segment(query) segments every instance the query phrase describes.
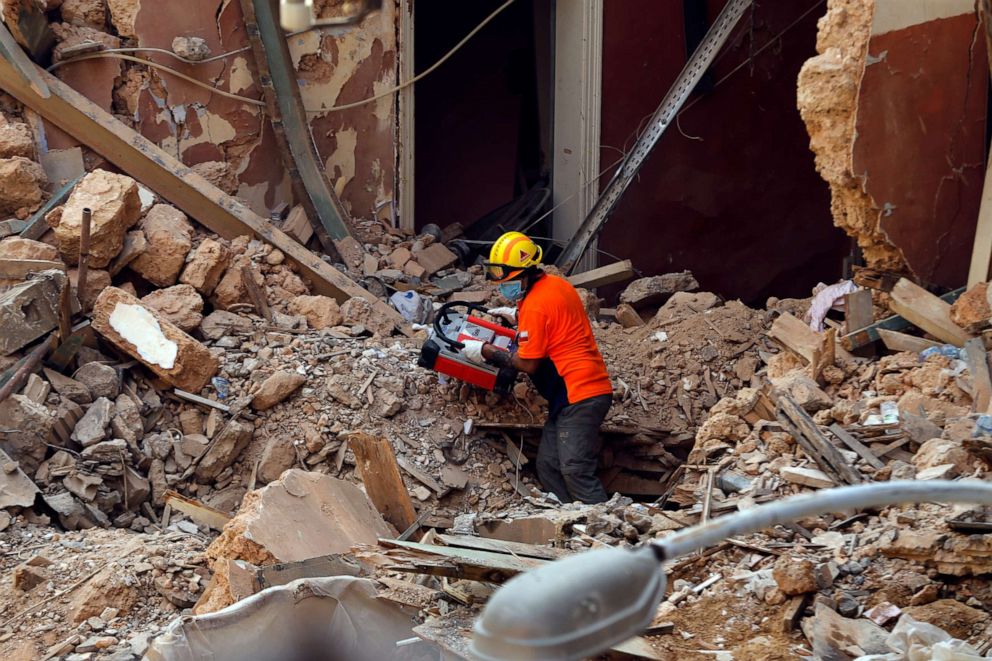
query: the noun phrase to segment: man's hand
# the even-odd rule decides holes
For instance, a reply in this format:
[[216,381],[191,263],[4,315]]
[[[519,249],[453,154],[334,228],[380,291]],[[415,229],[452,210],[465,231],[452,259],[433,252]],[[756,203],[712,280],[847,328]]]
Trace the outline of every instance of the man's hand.
[[496,317],[501,317],[505,319],[510,323],[515,325],[517,322],[517,307],[497,307],[488,311],[489,314]]
[[477,340],[466,340],[463,342],[464,346],[462,352],[468,361],[481,365],[485,363],[485,360],[483,356],[483,350],[484,342]]

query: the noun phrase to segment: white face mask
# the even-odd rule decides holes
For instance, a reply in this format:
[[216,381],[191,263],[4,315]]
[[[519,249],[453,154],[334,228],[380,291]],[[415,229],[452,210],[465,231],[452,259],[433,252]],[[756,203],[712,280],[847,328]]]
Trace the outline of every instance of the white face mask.
[[523,298],[524,294],[523,284],[519,281],[513,281],[499,284],[499,290],[501,294],[511,302],[516,302]]

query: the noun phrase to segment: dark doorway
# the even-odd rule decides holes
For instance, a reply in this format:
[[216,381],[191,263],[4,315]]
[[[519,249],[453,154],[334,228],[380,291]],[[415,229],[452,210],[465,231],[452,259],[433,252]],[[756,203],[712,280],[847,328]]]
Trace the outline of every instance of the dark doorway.
[[[418,229],[431,222],[443,226],[458,222],[465,226],[547,180],[549,166],[552,76],[552,0],[518,0],[482,29],[471,41],[436,71],[415,86],[415,216]],[[503,2],[498,0],[455,2],[448,0],[417,0],[414,13],[415,47],[415,71],[420,72],[432,65]]]

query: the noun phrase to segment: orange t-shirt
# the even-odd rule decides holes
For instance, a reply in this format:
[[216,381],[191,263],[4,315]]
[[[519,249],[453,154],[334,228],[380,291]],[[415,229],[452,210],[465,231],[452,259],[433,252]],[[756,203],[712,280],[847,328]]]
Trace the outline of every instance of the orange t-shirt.
[[563,278],[545,273],[532,287],[518,307],[518,357],[525,359],[550,359],[565,383],[570,405],[603,394],[612,394],[612,385],[603,359],[598,349],[586,311],[575,288]]

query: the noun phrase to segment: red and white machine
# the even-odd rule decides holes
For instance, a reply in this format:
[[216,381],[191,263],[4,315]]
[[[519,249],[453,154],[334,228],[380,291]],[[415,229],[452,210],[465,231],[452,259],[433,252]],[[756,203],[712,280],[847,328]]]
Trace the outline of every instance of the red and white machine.
[[467,313],[451,312],[454,307],[486,312],[485,308],[476,304],[454,302],[443,305],[438,311],[432,329],[427,340],[422,347],[418,362],[419,366],[441,373],[488,390],[503,393],[509,392],[517,377],[517,370],[510,368],[499,368],[486,364],[480,365],[466,359],[462,352],[465,340],[473,339],[486,342],[504,351],[510,351],[515,347],[516,331]]

